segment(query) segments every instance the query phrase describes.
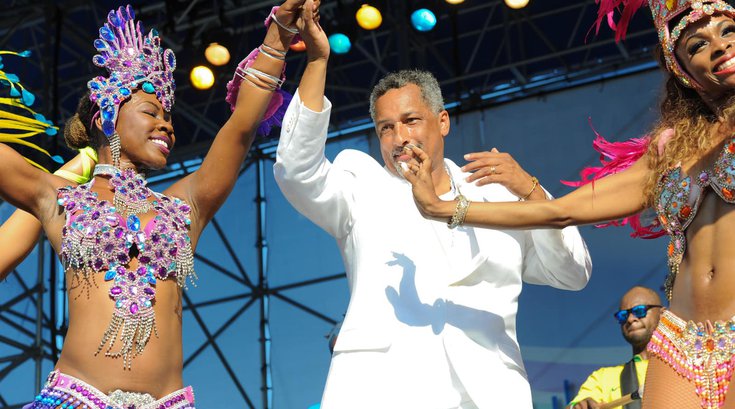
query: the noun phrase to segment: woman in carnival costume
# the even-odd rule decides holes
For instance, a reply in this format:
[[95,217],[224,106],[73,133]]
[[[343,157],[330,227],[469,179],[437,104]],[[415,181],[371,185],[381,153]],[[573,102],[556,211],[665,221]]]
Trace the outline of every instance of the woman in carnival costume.
[[40,220],[45,231],[65,267],[69,301],[69,327],[61,355],[43,390],[27,408],[172,408],[194,408],[193,390],[183,385],[182,314],[181,288],[194,277],[193,252],[203,229],[230,192],[263,117],[279,113],[283,96],[277,92],[283,82],[285,54],[298,31],[293,28],[304,0],[286,0],[280,8],[274,8],[265,23],[268,29],[263,43],[241,62],[228,86],[228,99],[234,112],[217,135],[200,168],[159,194],[148,189],[142,172],[163,167],[176,140],[170,114],[173,103],[175,58],[171,50],[164,50],[155,29],[145,35],[130,6],[111,11],[94,44],[97,52],[92,61],[109,73],[88,81],[89,95],[80,101],[76,114],[66,125],[65,138],[72,148],[95,147],[99,161],[88,183],[72,187],[67,180],[34,168],[10,147],[0,144],[0,196]]
[[[635,235],[647,237],[669,234],[668,261],[670,270],[665,287],[670,302],[648,347],[651,356],[642,408],[735,408],[735,392],[728,392],[735,364],[735,254],[732,250],[735,240],[735,105],[735,9],[724,1],[649,0],[660,41],[663,63],[669,76],[661,109],[661,117],[649,138],[611,144],[599,139],[595,146],[605,157],[602,167],[588,169],[582,173],[588,183],[558,200],[516,203],[470,203],[462,197],[450,202],[438,200],[429,175],[430,159],[418,148],[410,147],[416,159],[404,173],[413,186],[417,203],[426,217],[450,220],[450,227],[465,223],[501,228],[558,227],[618,220],[615,224],[630,223],[636,230]],[[598,24],[606,18],[621,37],[636,8],[645,4],[644,0],[597,0],[601,5]],[[503,172],[502,164],[480,161],[469,164],[465,169],[476,170],[474,177],[490,183]],[[650,225],[644,226],[638,214],[651,206],[658,216]],[[620,8],[623,15],[616,26],[612,13]]]

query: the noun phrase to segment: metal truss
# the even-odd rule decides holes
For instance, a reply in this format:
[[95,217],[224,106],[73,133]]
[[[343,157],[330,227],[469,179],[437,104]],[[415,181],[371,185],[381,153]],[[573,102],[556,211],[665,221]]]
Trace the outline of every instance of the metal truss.
[[[379,30],[369,32],[355,28],[353,13],[362,3],[355,0],[334,0],[321,5],[322,24],[328,32],[343,31],[352,36],[352,52],[330,57],[327,93],[333,104],[330,141],[354,136],[353,130],[369,129],[368,92],[385,73],[413,66],[431,70],[437,77],[453,110],[461,112],[652,67],[652,50],[657,41],[647,13],[635,18],[624,43],[616,44],[607,28],[597,36],[587,33],[595,17],[595,0],[533,0],[527,9],[512,11],[499,0],[468,0],[460,6],[448,6],[443,0],[423,1],[371,0],[383,12],[384,22]],[[229,268],[205,253],[196,253],[198,268],[226,277],[239,289],[232,295],[199,302],[184,291],[184,311],[190,313],[206,338],[185,360],[184,366],[213,365],[196,359],[210,349],[233,382],[245,407],[271,409],[274,401],[270,352],[271,339],[269,314],[271,301],[283,302],[333,325],[337,320],[289,297],[290,290],[343,278],[341,271],[315,279],[273,287],[268,284],[268,239],[265,229],[268,193],[263,181],[273,159],[273,137],[258,139],[240,174],[252,170],[257,174],[254,195],[257,205],[257,271],[246,271],[240,253],[216,216],[211,225],[235,267]],[[177,81],[179,85],[174,113],[178,143],[168,167],[154,178],[159,185],[175,180],[196,169],[230,110],[224,102],[224,87],[237,61],[215,71],[217,85],[209,91],[197,91],[189,85],[188,70],[199,61],[203,46],[215,35],[226,34],[235,60],[262,42],[262,23],[275,1],[245,0],[131,1],[140,19],[160,30],[166,45],[178,53]],[[18,73],[43,104],[36,109],[60,124],[73,113],[87,81],[99,71],[91,64],[92,40],[107,11],[119,2],[71,0],[47,1],[9,0],[11,4],[0,11],[0,49],[30,49],[34,56],[23,61],[3,60],[8,71]],[[37,277],[32,284],[24,280],[25,275],[14,272],[9,279],[19,284],[19,294],[3,294],[0,306],[0,345],[15,352],[0,357],[0,382],[25,362],[35,363],[34,382],[40,387],[42,362],[58,358],[58,340],[65,332],[64,293],[55,290],[64,281],[48,242],[39,243]],[[260,367],[261,383],[259,391],[244,387],[233,367],[244,363],[230,361],[219,339],[251,308],[259,308]],[[420,34],[409,26],[408,15],[418,4],[436,11],[439,23],[434,31]],[[293,91],[306,63],[305,54],[290,53],[286,89]],[[231,306],[228,318],[216,328],[203,319],[201,309],[215,305]],[[17,408],[20,404],[5,400],[0,390],[0,407]],[[64,142],[50,139],[46,147],[59,151]],[[9,339],[6,329],[16,331],[25,339]]]

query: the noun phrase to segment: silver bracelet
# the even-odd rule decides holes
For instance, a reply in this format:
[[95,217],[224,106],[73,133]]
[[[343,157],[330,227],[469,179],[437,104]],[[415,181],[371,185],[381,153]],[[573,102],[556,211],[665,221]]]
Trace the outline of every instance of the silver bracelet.
[[292,34],[298,34],[298,29],[292,28],[289,27],[280,22],[277,18],[275,12],[272,12],[271,17],[272,21],[274,22],[281,28]]
[[[267,91],[272,92],[279,88],[272,84],[262,85],[258,82],[264,82],[266,82],[252,73],[244,70],[237,69],[234,74],[239,77],[243,80],[260,89]],[[252,79],[259,81],[257,82]]]
[[260,49],[263,51],[267,50],[268,51],[284,57],[287,55],[287,51],[278,50],[263,43],[263,44],[260,45],[266,50]]
[[277,88],[281,87],[284,81],[282,78],[279,78],[251,67],[246,67],[245,72],[258,77],[258,79],[265,81],[260,77],[263,77],[268,80],[269,80],[273,83],[275,83]]
[[274,59],[280,61],[285,61],[285,55],[273,54],[270,53],[270,52],[263,48],[264,46],[265,45],[261,45],[258,49],[259,49],[259,53],[264,55],[272,59]]

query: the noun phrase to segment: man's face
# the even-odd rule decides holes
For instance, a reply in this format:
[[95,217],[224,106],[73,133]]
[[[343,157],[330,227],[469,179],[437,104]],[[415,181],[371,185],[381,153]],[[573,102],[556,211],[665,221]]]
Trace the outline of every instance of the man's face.
[[408,144],[413,144],[423,149],[432,160],[434,168],[443,167],[443,161],[444,137],[449,133],[449,114],[444,110],[438,113],[433,112],[422,97],[420,88],[414,84],[410,84],[403,87],[390,90],[375,101],[375,124],[380,143],[382,157],[389,170],[402,177],[402,172],[398,171],[401,162],[415,161],[413,153],[410,149],[405,149]]
[[[623,336],[632,346],[645,347],[649,342],[653,332],[658,324],[661,312],[661,308],[652,308],[647,311],[646,317],[641,318],[637,318],[634,313],[630,313],[625,323],[621,324],[621,331]],[[641,288],[635,288],[626,293],[621,301],[620,310],[626,310],[638,305],[660,305],[660,300],[656,295],[645,289]]]

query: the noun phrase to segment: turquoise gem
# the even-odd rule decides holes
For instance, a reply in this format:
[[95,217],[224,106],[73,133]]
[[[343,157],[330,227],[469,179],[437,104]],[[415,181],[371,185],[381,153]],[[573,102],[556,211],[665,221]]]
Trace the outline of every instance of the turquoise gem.
[[116,272],[112,270],[108,270],[110,271],[107,271],[104,277],[105,282],[106,281],[109,281],[116,277]]
[[155,89],[153,85],[149,82],[144,82],[142,86],[142,90],[147,93],[150,94],[154,93],[155,91]]
[[136,215],[132,215],[128,217],[127,222],[127,228],[130,230],[135,231],[139,231],[141,226],[140,220]]

